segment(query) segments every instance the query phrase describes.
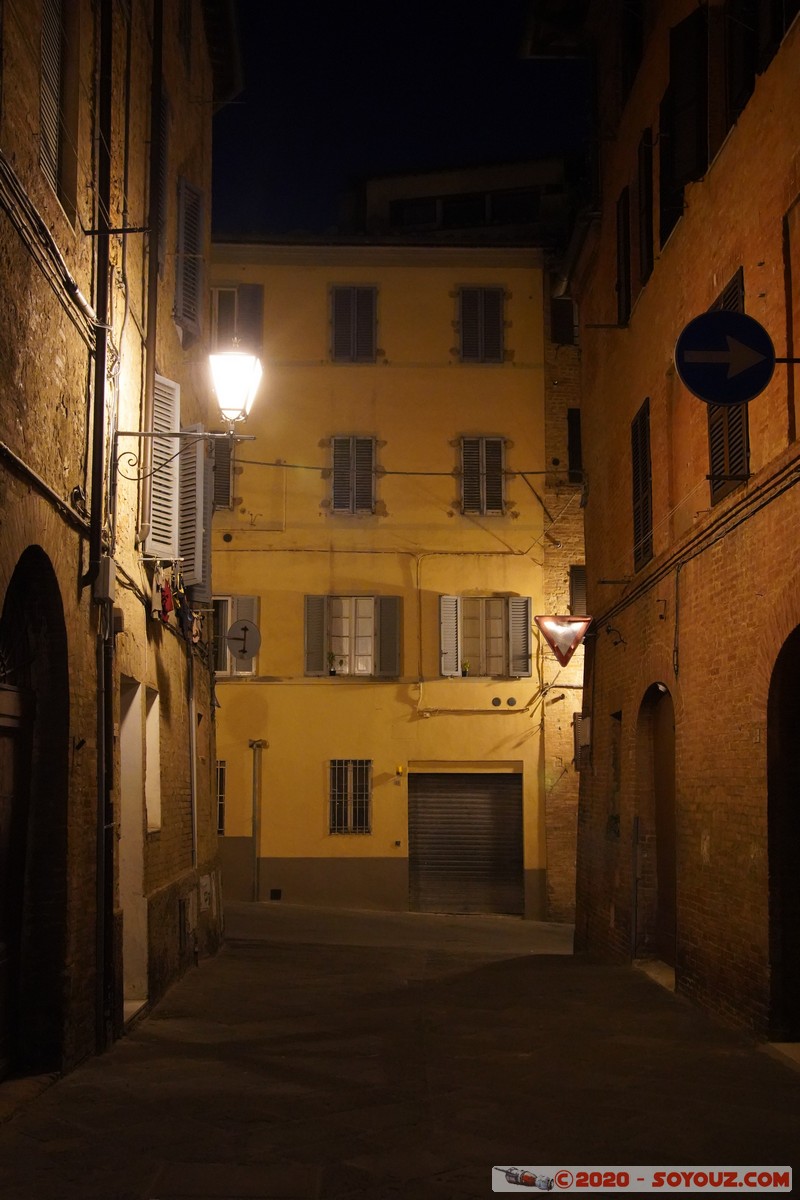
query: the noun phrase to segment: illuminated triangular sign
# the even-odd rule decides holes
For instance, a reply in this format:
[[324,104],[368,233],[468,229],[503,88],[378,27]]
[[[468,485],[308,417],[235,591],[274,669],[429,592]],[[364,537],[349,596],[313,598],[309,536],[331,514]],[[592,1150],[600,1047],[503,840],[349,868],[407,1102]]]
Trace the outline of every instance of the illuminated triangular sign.
[[552,616],[535,616],[534,620],[561,666],[566,666],[585,635],[592,621],[592,617]]

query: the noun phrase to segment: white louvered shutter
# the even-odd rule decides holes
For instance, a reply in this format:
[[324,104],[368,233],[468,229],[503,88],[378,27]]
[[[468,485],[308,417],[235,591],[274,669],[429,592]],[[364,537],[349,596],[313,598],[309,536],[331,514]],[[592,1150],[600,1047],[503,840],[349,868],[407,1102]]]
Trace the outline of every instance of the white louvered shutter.
[[444,595],[440,597],[440,636],[441,658],[441,675],[446,676],[461,675],[460,631],[460,598],[456,596]]
[[178,249],[176,275],[175,319],[184,329],[196,335],[200,335],[202,292],[203,209],[203,196],[201,191],[182,177],[179,182],[178,205]]
[[41,65],[40,96],[40,164],[43,172],[54,190],[58,191],[59,149],[59,128],[61,101],[61,0],[43,0],[42,11]]
[[304,599],[305,610],[304,631],[304,667],[306,675],[322,675],[327,672],[326,653],[327,597],[307,595]]
[[[180,439],[157,436],[153,438],[151,486],[151,528],[147,541],[147,553],[161,559],[175,559],[178,554],[179,451]],[[155,375],[153,430],[154,434],[178,431],[180,427],[180,385],[174,381]]]
[[[203,505],[205,470],[205,444],[201,439],[188,436],[180,439],[179,475],[180,483],[179,528],[179,554],[183,561],[183,574],[184,582],[188,587],[200,583],[202,576]],[[181,430],[188,435],[202,432],[202,424],[193,424]]]
[[509,675],[515,677],[532,676],[531,636],[531,599],[527,597],[510,597],[508,601],[509,665]]

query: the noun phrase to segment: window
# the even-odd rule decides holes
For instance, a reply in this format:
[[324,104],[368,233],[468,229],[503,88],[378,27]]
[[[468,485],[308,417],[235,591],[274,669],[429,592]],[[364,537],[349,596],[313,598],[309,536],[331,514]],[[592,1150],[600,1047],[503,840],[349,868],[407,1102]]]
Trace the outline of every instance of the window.
[[[709,468],[711,503],[715,504],[736,489],[749,478],[748,404],[738,405],[707,405],[709,441]],[[743,272],[740,268],[710,308],[744,312],[744,295]]]
[[634,569],[639,571],[653,556],[652,534],[652,500],[649,399],[647,398],[632,422],[631,431],[633,532],[633,549]]
[[462,362],[475,363],[501,363],[504,359],[504,290],[500,288],[464,287],[459,290],[460,357]]
[[264,291],[262,284],[243,284],[238,286],[212,287],[212,347],[213,351],[233,349],[234,345],[241,351],[253,354],[260,354],[263,343]]
[[58,197],[70,221],[75,221],[77,190],[78,88],[78,45],[80,14],[79,6],[58,0],[42,0],[42,19],[40,97],[40,164],[42,171]]
[[571,565],[569,569],[570,614],[576,616],[588,616],[588,610],[586,576],[586,570],[585,565]]
[[199,337],[201,330],[202,292],[202,269],[204,242],[203,192],[181,177],[179,181],[178,200],[178,238],[176,276],[175,321],[188,334]]
[[582,483],[583,479],[581,431],[581,412],[579,408],[567,408],[568,470],[568,482],[573,483]]
[[617,278],[616,282],[617,300],[617,323],[621,326],[627,325],[631,311],[631,273],[630,250],[630,189],[626,186],[622,191],[618,199],[616,209],[617,247]]
[[227,773],[227,765],[226,760],[216,760],[216,798],[217,820],[217,833],[221,836],[225,834],[225,816]]
[[376,323],[377,291],[376,287],[350,286],[334,286],[331,290],[332,330],[331,358],[334,362],[351,363],[370,363],[376,360]]
[[725,115],[725,130],[729,129],[736,121],[746,105],[754,88],[759,43],[753,33],[758,24],[756,9],[761,6],[754,0],[727,0],[725,7],[724,39],[726,96]]
[[758,71],[763,72],[769,64],[787,30],[800,10],[800,0],[763,0],[757,6]]
[[214,668],[217,675],[235,676],[254,675],[256,671],[256,658],[252,651],[252,643],[238,642],[232,647],[227,644],[226,633],[235,622],[244,621],[256,626],[258,614],[258,599],[253,596],[226,596],[213,598],[213,625],[214,643],[213,648]]
[[699,179],[704,173],[708,164],[708,48],[707,15],[705,8],[697,8],[691,15],[670,30],[670,81],[661,103],[660,114],[660,243],[662,247],[683,212],[683,189],[688,182]]
[[653,169],[652,136],[649,128],[642,135],[638,146],[637,183],[638,215],[639,277],[639,286],[643,288],[652,273],[654,257],[653,232]]
[[371,797],[372,761],[363,759],[330,760],[329,805],[329,833],[334,834],[371,834]]
[[504,515],[504,439],[497,437],[463,437],[461,441],[462,473],[462,510],[464,514]]
[[531,675],[531,602],[529,597],[466,597],[446,595],[440,597],[440,625],[441,675],[455,677],[464,673],[476,676],[522,677]]
[[332,513],[338,514],[374,513],[374,488],[375,442],[373,438],[354,436],[334,436],[332,440]]
[[396,596],[310,596],[305,596],[305,675],[322,676],[330,673],[354,676],[396,678],[400,672],[401,598]]
[[[180,440],[173,437],[157,437],[152,438],[151,511],[151,528],[147,540],[147,553],[163,559],[174,559],[178,553],[178,532]],[[166,434],[180,429],[180,384],[156,374],[154,397],[153,434]]]
[[191,598],[194,604],[208,604],[211,600],[210,584],[211,570],[210,543],[214,480],[213,466],[214,460],[211,445],[203,438],[190,436],[204,432],[201,424],[183,427],[182,432],[188,436],[181,438],[179,444],[172,438],[173,446],[180,445],[178,535],[179,553],[183,563],[183,576],[185,584],[191,589]]
[[550,296],[550,340],[557,345],[574,345],[576,341],[574,300],[569,296]]
[[620,25],[621,29],[621,70],[622,98],[624,103],[630,92],[639,69],[642,58],[644,39],[644,0],[625,0],[622,6]]

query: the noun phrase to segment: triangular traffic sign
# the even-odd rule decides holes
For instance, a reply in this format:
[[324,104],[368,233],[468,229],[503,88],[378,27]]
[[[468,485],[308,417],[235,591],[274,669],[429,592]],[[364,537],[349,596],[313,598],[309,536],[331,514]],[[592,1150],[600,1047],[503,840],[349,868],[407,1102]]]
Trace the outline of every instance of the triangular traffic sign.
[[566,666],[585,635],[592,621],[593,617],[553,616],[535,616],[534,621],[552,650],[561,666]]

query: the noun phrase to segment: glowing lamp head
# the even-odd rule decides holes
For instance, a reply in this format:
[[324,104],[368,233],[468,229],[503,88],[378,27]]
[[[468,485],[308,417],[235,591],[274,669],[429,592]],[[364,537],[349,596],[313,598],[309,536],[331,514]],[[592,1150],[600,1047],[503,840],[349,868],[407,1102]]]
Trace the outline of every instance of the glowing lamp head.
[[244,420],[249,415],[262,375],[262,365],[257,357],[236,350],[228,352],[210,355],[210,363],[213,386],[222,418],[230,424]]

